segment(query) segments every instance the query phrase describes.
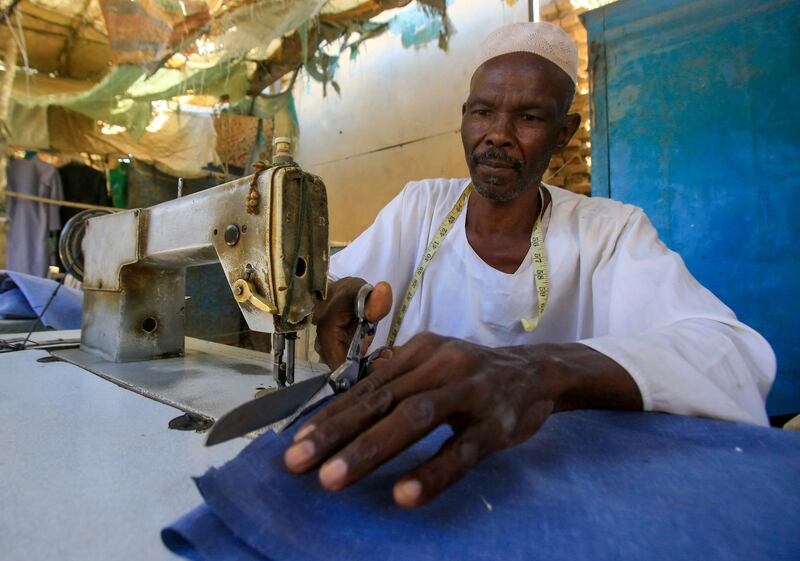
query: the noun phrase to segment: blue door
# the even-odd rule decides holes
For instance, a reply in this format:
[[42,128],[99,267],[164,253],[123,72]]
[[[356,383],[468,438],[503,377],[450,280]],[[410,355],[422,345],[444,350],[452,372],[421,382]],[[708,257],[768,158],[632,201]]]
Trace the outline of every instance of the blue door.
[[682,256],[691,272],[738,314],[740,319],[764,334],[777,353],[779,373],[767,404],[770,416],[800,411],[800,308],[797,294],[800,289],[800,220],[800,9],[800,1],[672,0],[624,0],[582,15],[589,36],[592,113],[592,194],[608,196],[643,207],[667,244]]

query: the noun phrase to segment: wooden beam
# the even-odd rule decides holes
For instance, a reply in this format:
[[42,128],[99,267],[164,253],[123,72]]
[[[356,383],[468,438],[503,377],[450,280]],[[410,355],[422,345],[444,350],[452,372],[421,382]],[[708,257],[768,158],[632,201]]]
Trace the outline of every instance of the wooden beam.
[[0,18],[4,18],[10,14],[12,14],[17,5],[22,1],[20,0],[12,0],[11,4],[9,6],[2,10],[0,14]]
[[59,56],[59,65],[62,75],[70,75],[71,52],[80,29],[84,25],[86,11],[91,0],[84,0],[81,9],[71,25],[67,39],[63,50]]
[[125,209],[120,209],[113,207],[94,205],[54,199],[14,192],[6,192],[6,196],[52,205],[74,208],[87,209],[106,210],[114,212],[119,212]]
[[4,62],[6,67],[0,87],[0,122],[3,126],[0,132],[0,202],[5,206],[6,200],[5,196],[7,191],[7,166],[8,162],[7,147],[8,138],[6,136],[7,127],[6,122],[13,83],[16,71],[16,61],[18,48],[15,39],[10,33],[5,42],[4,57]]

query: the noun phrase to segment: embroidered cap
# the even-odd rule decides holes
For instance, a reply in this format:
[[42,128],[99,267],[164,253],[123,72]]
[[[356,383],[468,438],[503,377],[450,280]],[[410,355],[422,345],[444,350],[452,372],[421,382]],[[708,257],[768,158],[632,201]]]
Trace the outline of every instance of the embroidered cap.
[[479,57],[476,67],[493,58],[506,54],[518,52],[529,52],[540,56],[554,63],[560,68],[577,84],[578,49],[575,43],[559,26],[546,22],[522,22],[509,24],[492,31],[481,43]]

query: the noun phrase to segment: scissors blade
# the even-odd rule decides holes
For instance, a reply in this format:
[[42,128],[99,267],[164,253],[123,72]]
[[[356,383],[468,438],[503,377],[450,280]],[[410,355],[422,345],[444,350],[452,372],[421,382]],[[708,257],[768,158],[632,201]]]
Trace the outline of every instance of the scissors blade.
[[225,414],[216,421],[209,432],[206,442],[206,446],[211,446],[249,433],[253,431],[273,424],[295,413],[325,385],[330,377],[327,373],[295,384],[244,403]]

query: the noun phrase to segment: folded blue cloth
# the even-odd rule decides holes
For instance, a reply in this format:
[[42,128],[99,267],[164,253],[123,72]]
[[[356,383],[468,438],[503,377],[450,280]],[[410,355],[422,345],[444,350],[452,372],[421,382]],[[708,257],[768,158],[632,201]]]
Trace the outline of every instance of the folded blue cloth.
[[263,557],[235,537],[206,504],[202,504],[183,517],[172,527],[162,532],[162,539],[169,549],[175,553],[195,561],[203,561],[209,559],[234,559],[238,561],[264,561]]
[[315,474],[295,477],[284,470],[282,456],[294,432],[263,434],[222,468],[213,468],[195,481],[206,502],[164,530],[161,536],[169,549],[190,559],[219,560],[419,560],[446,561],[458,559],[550,560],[599,559],[800,559],[800,533],[796,530],[800,507],[800,434],[753,426],[653,413],[581,411],[553,415],[535,437],[518,447],[491,456],[463,480],[427,506],[408,512],[392,503],[392,482],[433,453],[450,436],[449,429],[441,428],[355,486],[340,493],[328,493],[319,486]]
[[[7,319],[35,319],[39,313],[43,310],[58,284],[56,281],[8,270],[0,270],[0,317]],[[80,327],[81,322],[83,295],[81,291],[62,286],[42,318],[42,322],[45,326],[57,329],[74,329]]]

